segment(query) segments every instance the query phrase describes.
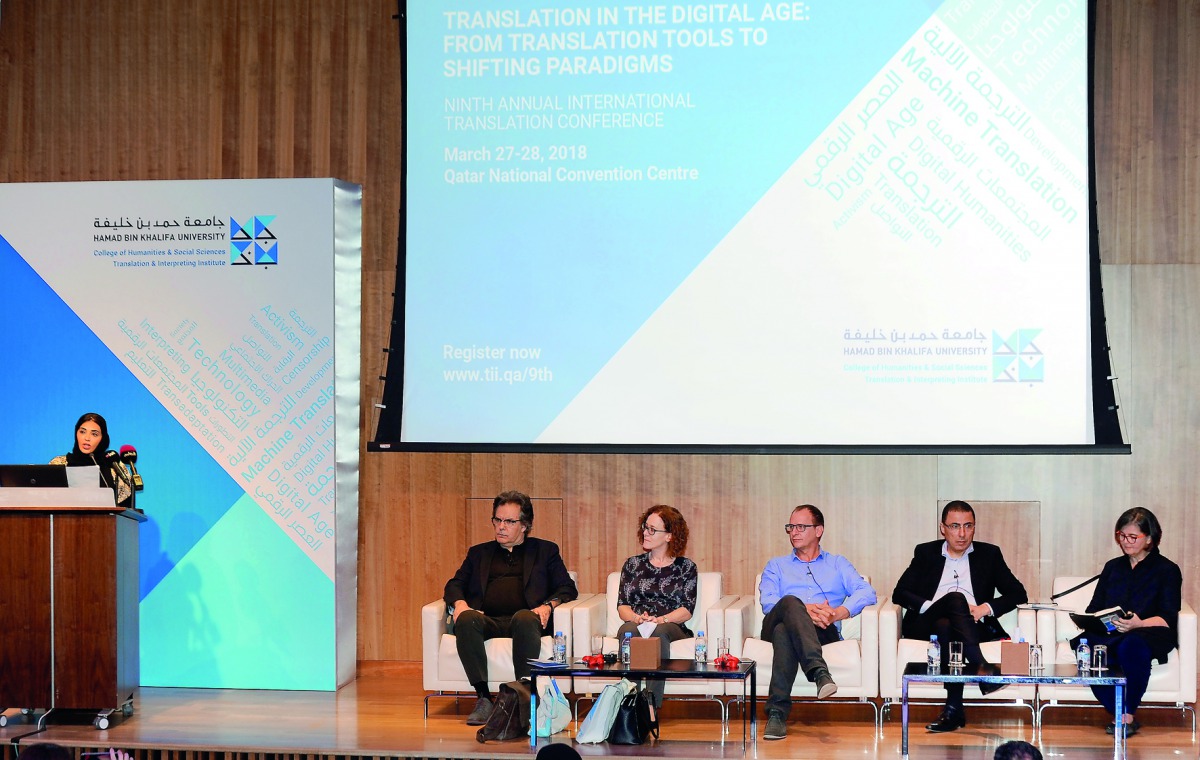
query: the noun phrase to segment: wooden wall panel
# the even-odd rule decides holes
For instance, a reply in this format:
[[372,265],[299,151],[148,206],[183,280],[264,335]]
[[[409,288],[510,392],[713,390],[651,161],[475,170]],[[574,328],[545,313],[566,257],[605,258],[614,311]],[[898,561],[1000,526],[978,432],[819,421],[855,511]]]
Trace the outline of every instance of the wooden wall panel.
[[[1111,522],[1119,511],[1138,501],[1156,509],[1168,524],[1167,553],[1177,559],[1200,535],[1191,507],[1197,497],[1194,436],[1200,414],[1191,336],[1200,328],[1200,202],[1200,3],[1183,0],[1107,0],[1099,3],[1096,72],[1096,141],[1101,242],[1114,364],[1134,454],[1130,457],[968,456],[686,456],[363,453],[361,487],[359,605],[360,659],[416,659],[419,655],[418,607],[436,597],[462,558],[442,549],[447,535],[464,536],[465,499],[511,488],[565,500],[564,553],[589,591],[635,549],[634,522],[644,507],[660,500],[683,508],[694,531],[689,556],[727,574],[727,588],[746,592],[767,557],[788,550],[780,526],[791,506],[807,501],[820,505],[827,517],[826,548],[849,556],[885,595],[909,559],[913,544],[932,535],[938,500],[954,498],[1041,502],[1042,573],[1082,572],[1112,555]],[[372,431],[390,334],[401,179],[399,45],[394,0],[95,0],[1,0],[0,5],[0,181],[337,176],[364,186],[362,367],[364,440]],[[1200,567],[1184,561],[1187,597],[1200,602]]]
[[1095,131],[1099,181],[1097,197],[1101,221],[1101,249],[1105,263],[1200,263],[1200,251],[1184,242],[1195,238],[1200,220],[1196,199],[1200,194],[1200,51],[1200,5],[1191,0],[1125,1],[1098,2],[1096,52]]
[[1155,304],[1155,308],[1136,311],[1134,322],[1134,363],[1137,385],[1142,392],[1138,399],[1138,414],[1132,425],[1137,454],[1134,461],[1130,506],[1143,505],[1154,511],[1164,526],[1163,553],[1175,560],[1183,570],[1186,591],[1195,604],[1200,586],[1200,556],[1194,551],[1200,531],[1195,505],[1200,502],[1200,393],[1200,357],[1195,336],[1200,335],[1200,267],[1180,266],[1137,267],[1133,279],[1135,303]]
[[[419,655],[419,610],[422,605],[441,597],[445,583],[457,569],[465,555],[460,549],[466,530],[465,494],[469,492],[471,479],[470,454],[398,455],[366,457],[362,465],[359,552],[359,659],[416,659]],[[414,654],[398,657],[412,646]]]

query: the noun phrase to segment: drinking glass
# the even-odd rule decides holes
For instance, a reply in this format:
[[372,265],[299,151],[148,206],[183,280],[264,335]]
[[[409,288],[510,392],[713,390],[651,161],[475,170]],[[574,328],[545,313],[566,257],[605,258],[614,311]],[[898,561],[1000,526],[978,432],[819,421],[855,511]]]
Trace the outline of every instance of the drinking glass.
[[1043,655],[1041,646],[1035,644],[1030,646],[1029,655],[1029,670],[1031,674],[1036,674],[1041,673],[1044,669]]
[[1108,668],[1108,662],[1107,647],[1104,645],[1098,645],[1093,648],[1092,655],[1092,667],[1093,671],[1106,671]]
[[964,665],[963,648],[963,642],[959,641],[948,641],[949,648],[948,663],[949,667],[961,669]]
[[603,655],[604,634],[592,634],[590,639],[591,655]]
[[729,655],[730,649],[730,639],[727,637],[720,637],[718,640],[718,646],[717,651],[718,657],[724,657]]

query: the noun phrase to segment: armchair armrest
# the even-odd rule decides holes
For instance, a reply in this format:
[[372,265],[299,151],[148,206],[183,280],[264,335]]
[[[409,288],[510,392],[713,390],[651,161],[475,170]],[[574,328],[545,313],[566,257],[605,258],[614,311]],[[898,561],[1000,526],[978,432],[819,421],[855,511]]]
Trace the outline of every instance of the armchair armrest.
[[422,651],[423,673],[424,683],[428,684],[437,682],[437,672],[438,654],[442,635],[448,631],[447,622],[447,607],[444,599],[438,599],[425,605],[421,609]]
[[898,695],[897,683],[900,670],[897,663],[900,634],[900,624],[901,608],[893,601],[889,600],[880,604],[878,618],[879,667],[881,695],[886,698],[892,698]]
[[1023,637],[1026,642],[1037,642],[1037,611],[1032,609],[1019,608],[1017,612],[1018,626]]
[[579,599],[574,602],[571,610],[573,635],[572,640],[573,651],[572,656],[579,657],[590,654],[590,639],[593,634],[606,634],[607,614],[607,596],[603,594],[597,594],[584,599]]
[[572,610],[583,599],[590,598],[593,594],[580,594],[576,599],[559,605],[553,610],[551,620],[551,632],[562,631],[565,635],[568,647],[568,657],[572,656],[573,648],[573,617]]
[[1178,643],[1180,660],[1181,686],[1182,701],[1187,704],[1193,704],[1197,699],[1197,613],[1187,601],[1183,601],[1178,618]]
[[731,639],[731,654],[740,658],[743,654],[746,639],[758,635],[759,631],[750,631],[755,611],[755,599],[753,595],[746,595],[738,598],[727,606],[724,611],[724,634]]
[[[727,637],[725,622],[725,609],[739,599],[739,595],[724,595],[715,603],[711,606],[707,612],[704,630],[707,636],[710,655],[714,656],[717,649],[717,640],[722,637]],[[732,654],[733,646],[731,641],[730,648]]]
[[[880,668],[880,614],[886,599],[864,608],[860,613],[860,636],[859,641],[863,683],[878,685]],[[895,647],[893,647],[893,660],[895,656]]]

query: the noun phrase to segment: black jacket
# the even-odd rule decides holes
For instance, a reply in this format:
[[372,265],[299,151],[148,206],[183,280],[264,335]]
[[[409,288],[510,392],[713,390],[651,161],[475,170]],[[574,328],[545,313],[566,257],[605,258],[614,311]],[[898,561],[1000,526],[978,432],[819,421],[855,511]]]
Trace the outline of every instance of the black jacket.
[[[530,536],[525,538],[524,597],[528,608],[532,609],[556,597],[562,604],[576,599],[578,595],[577,587],[569,575],[555,543]],[[444,600],[451,609],[458,600],[465,600],[472,609],[482,609],[489,573],[495,553],[503,550],[495,540],[472,546],[459,569],[447,583],[444,590]]]
[[[1025,588],[1008,567],[999,548],[991,544],[976,541],[972,543],[973,550],[968,556],[972,588],[977,604],[989,603],[996,619],[1029,600]],[[947,560],[942,553],[943,540],[937,540],[916,545],[911,562],[898,581],[893,593],[893,601],[905,609],[901,635],[906,638],[915,632],[915,617],[924,603],[931,600],[936,591]],[[985,618],[978,622],[981,628],[981,640],[991,640],[1004,635],[1003,630],[994,619]]]

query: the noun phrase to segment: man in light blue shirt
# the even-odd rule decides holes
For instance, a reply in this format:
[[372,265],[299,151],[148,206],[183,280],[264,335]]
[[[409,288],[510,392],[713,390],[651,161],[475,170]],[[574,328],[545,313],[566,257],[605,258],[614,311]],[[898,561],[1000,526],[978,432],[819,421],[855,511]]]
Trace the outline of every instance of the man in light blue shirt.
[[760,599],[765,617],[760,638],[773,644],[772,674],[766,708],[768,718],[764,739],[783,739],[787,734],[786,721],[791,708],[791,689],[801,666],[808,681],[816,683],[819,699],[835,695],[837,689],[822,654],[822,645],[841,640],[840,622],[860,613],[865,607],[877,601],[876,593],[846,558],[820,549],[824,526],[823,514],[816,506],[805,504],[794,509],[785,528],[792,545],[792,553],[769,560],[760,579]]

